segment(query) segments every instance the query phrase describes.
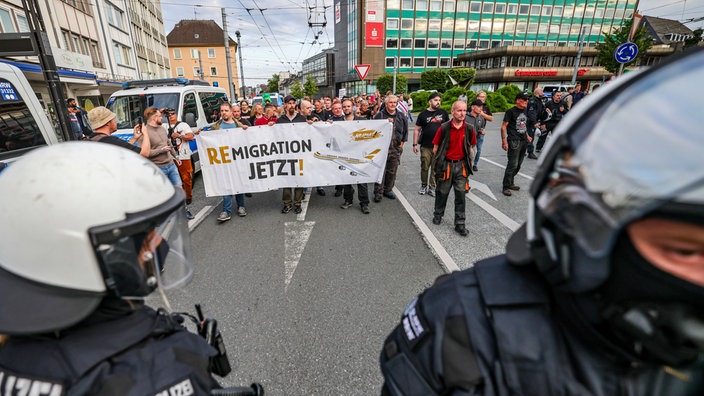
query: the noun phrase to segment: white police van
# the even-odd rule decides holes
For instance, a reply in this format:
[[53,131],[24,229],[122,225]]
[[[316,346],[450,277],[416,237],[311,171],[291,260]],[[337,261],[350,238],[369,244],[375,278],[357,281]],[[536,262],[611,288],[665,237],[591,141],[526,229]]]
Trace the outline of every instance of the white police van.
[[258,104],[265,105],[269,101],[278,107],[283,106],[283,96],[278,93],[264,93],[254,97],[252,101],[251,105]]
[[10,162],[29,151],[38,147],[59,143],[60,139],[59,130],[54,128],[41,105],[35,93],[21,70],[8,64],[0,62],[0,162]]
[[[168,78],[152,80],[140,80],[123,83],[123,89],[112,94],[108,101],[106,106],[116,114],[117,126],[118,130],[112,135],[129,141],[132,136],[134,126],[142,121],[144,110],[149,107],[154,107],[159,109],[172,108],[176,110],[179,121],[184,121],[194,130],[202,128],[211,123],[211,116],[214,110],[220,111],[220,104],[229,100],[226,91],[222,88],[210,86],[207,82],[198,80],[191,80],[184,78]],[[194,140],[189,142],[193,152],[192,161],[194,172],[200,171],[200,165],[196,142]]]
[[553,84],[555,85],[545,85],[543,88],[543,97],[547,99],[553,98],[552,97],[552,93],[555,92],[561,92],[564,98],[569,88],[573,88],[573,86],[571,85]]

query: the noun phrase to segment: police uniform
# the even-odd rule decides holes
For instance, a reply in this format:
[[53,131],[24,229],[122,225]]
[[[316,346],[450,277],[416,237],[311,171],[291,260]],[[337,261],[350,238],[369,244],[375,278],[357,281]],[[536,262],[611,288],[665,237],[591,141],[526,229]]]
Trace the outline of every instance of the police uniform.
[[601,395],[700,395],[704,385],[704,365],[702,361],[684,368],[660,367],[634,363],[617,357],[615,352],[577,336],[560,312],[542,276],[530,266],[517,266],[510,264],[506,256],[497,256],[478,263],[472,268],[438,278],[434,286],[428,289],[410,304],[403,314],[401,322],[386,339],[380,358],[382,372],[386,380],[383,391],[385,395],[427,396],[432,395],[537,395]]
[[0,349],[0,395],[34,395],[38,396],[81,395],[195,395],[209,394],[211,389],[220,388],[209,372],[209,359],[217,353],[204,339],[186,330],[180,323],[179,317],[145,307],[141,307],[131,313],[111,320],[97,321],[87,321],[62,332],[32,336],[11,336]]

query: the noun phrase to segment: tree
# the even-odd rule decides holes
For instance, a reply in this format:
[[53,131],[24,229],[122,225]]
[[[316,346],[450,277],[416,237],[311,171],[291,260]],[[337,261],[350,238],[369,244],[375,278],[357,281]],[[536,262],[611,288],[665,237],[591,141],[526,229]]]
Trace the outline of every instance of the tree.
[[291,95],[298,99],[299,99],[303,98],[304,94],[304,90],[302,84],[297,80],[295,81],[294,81],[291,87]]
[[279,74],[275,74],[271,76],[273,77],[267,81],[267,92],[276,93],[279,91]]
[[[387,92],[393,90],[393,74],[389,73],[385,73],[380,76],[377,80],[377,88],[383,95]],[[397,74],[396,79],[396,92],[406,92],[407,88],[408,80],[405,76],[401,74]]]
[[693,37],[684,40],[684,47],[685,49],[698,46],[699,44],[702,40],[702,35],[704,31],[702,28],[699,28],[693,31]]
[[308,97],[313,98],[316,93],[317,93],[318,89],[317,85],[315,81],[312,77],[308,76],[308,77],[304,85],[304,90],[305,96],[310,96]]
[[[628,20],[619,28],[615,29],[613,34],[604,35],[604,42],[596,44],[598,62],[608,71],[612,73],[617,73],[620,68],[620,64],[614,59],[614,52],[618,46],[629,41],[628,38],[630,34],[632,24],[632,20]],[[634,60],[629,63],[637,65],[643,56],[652,46],[652,40],[644,26],[643,26],[636,31],[631,41],[638,46],[638,54]]]
[[426,70],[421,73],[420,88],[426,90],[436,90],[442,92],[446,91],[447,84],[449,81],[447,71],[443,69],[433,69],[429,70]]
[[[472,68],[452,68],[447,71],[448,76],[452,77],[456,81],[460,87],[466,88],[472,85],[475,76],[476,70]],[[451,82],[448,77],[448,89],[453,86]]]

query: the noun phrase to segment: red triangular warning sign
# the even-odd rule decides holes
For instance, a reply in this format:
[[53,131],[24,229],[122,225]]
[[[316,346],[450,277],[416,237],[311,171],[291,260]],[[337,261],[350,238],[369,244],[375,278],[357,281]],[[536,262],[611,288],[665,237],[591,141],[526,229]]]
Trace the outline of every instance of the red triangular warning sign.
[[370,69],[371,65],[369,64],[361,64],[359,65],[355,65],[355,70],[359,76],[360,80],[364,80],[366,76]]

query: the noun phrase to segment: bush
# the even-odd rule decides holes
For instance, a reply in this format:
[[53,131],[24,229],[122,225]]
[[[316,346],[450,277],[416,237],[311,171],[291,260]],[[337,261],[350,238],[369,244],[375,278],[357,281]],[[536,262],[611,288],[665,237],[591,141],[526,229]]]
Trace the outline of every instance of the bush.
[[504,112],[509,109],[515,105],[515,94],[513,99],[511,102],[507,101],[505,96],[498,91],[496,92],[487,92],[487,98],[486,103],[489,107],[492,113]]
[[429,97],[432,92],[426,91],[415,92],[410,94],[414,104],[414,112],[419,112],[423,109],[427,108],[428,104]]
[[[507,85],[500,88],[495,93],[501,94],[505,99],[507,103],[511,104],[515,104],[515,98],[517,94],[521,91],[519,87],[515,85],[511,84],[512,85]],[[494,111],[493,108],[490,110]]]
[[420,84],[420,89],[431,90],[436,90],[441,92],[445,90],[448,79],[447,76],[447,71],[440,69],[429,69],[431,70],[426,70],[421,73]]

